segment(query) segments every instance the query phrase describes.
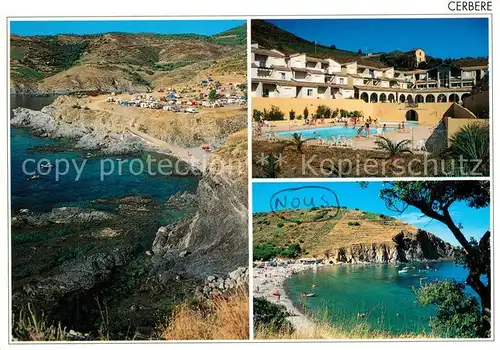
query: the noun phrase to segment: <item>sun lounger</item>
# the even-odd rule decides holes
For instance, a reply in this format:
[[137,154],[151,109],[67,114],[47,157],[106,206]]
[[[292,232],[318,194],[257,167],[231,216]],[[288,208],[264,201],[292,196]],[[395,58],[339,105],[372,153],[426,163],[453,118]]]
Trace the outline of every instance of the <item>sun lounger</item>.
[[346,139],[345,135],[341,135],[338,139],[337,141],[337,145],[343,146],[347,146],[347,137]]
[[337,141],[335,137],[336,136],[330,136],[329,146],[332,147],[336,146],[337,145]]

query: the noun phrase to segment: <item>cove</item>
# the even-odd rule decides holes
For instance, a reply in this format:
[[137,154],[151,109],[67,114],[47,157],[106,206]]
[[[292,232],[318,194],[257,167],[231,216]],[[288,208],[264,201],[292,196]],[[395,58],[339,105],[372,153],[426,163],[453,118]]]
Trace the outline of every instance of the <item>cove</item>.
[[[410,269],[408,273],[397,273],[402,266],[397,267],[393,265],[350,265],[328,266],[313,270],[307,270],[291,276],[284,284],[285,290],[296,307],[319,319],[326,319],[336,327],[348,330],[362,323],[368,326],[375,331],[384,331],[394,335],[400,335],[406,333],[429,333],[429,318],[435,315],[435,309],[431,307],[423,307],[416,303],[413,288],[418,288],[421,282],[426,283],[436,280],[454,279],[459,282],[464,282],[467,276],[467,270],[453,262],[443,262],[429,263],[429,270],[425,270],[425,264],[410,264],[415,269]],[[301,298],[301,292],[315,292],[315,297],[305,299]],[[473,289],[466,287],[466,292],[474,295]],[[357,318],[358,313],[365,313],[365,317],[361,319]]]

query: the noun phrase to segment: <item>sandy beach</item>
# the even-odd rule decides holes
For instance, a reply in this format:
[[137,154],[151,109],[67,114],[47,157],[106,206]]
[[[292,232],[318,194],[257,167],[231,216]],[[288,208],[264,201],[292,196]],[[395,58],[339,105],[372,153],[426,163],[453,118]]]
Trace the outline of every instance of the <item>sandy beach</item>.
[[149,144],[157,148],[161,151],[166,151],[165,153],[173,156],[183,161],[202,172],[204,171],[208,163],[210,157],[210,153],[203,150],[199,147],[192,148],[188,148],[177,146],[155,138],[140,131],[132,128],[127,128],[127,131],[131,133],[131,134],[140,138]]
[[[287,266],[285,266],[258,268],[253,268],[254,294],[255,297],[265,297],[268,301],[285,306],[291,316],[287,318],[291,323],[297,332],[305,335],[310,334],[314,334],[316,327],[313,321],[300,312],[292,303],[285,291],[283,285],[284,281],[291,276],[293,272],[298,272],[313,268],[313,265],[291,264]],[[274,296],[273,292],[277,290],[281,297]]]

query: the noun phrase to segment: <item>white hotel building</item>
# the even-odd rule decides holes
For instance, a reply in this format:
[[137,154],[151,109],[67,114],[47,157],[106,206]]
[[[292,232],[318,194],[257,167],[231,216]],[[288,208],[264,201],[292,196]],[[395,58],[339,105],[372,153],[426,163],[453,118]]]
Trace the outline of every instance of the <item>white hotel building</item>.
[[252,60],[251,71],[252,82],[251,87],[251,97],[305,98],[322,99],[344,99],[349,98],[362,99],[368,102],[394,103],[461,102],[469,96],[474,85],[487,74],[488,66],[458,67],[443,64],[428,70],[398,71],[392,67],[386,68],[379,68],[362,65],[355,61],[341,64],[330,58],[324,59],[315,58],[303,53],[292,54],[288,56],[276,50],[269,50],[260,47],[256,44],[252,44],[251,56]]

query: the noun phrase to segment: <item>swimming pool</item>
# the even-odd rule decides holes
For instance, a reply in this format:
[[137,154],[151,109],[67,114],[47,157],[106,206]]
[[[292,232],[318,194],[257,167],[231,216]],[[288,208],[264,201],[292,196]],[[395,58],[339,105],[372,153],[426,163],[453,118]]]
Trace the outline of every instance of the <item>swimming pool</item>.
[[[351,126],[346,127],[342,125],[338,125],[334,126],[321,128],[314,128],[299,130],[293,130],[281,132],[278,133],[278,136],[283,137],[291,137],[295,133],[301,134],[303,138],[312,138],[316,139],[321,138],[327,140],[332,136],[338,137],[343,135],[347,138],[353,138],[357,136],[357,131],[361,125],[358,125],[354,128]],[[397,129],[398,122],[389,122],[385,123],[381,123],[381,125],[386,124],[386,132],[393,131]],[[405,122],[405,127],[417,126],[418,123]],[[377,131],[374,126],[370,128],[370,135],[374,135]],[[363,130],[362,135],[366,135],[366,130]]]

